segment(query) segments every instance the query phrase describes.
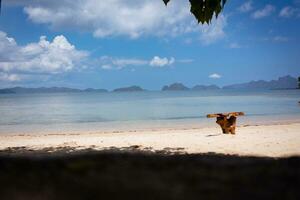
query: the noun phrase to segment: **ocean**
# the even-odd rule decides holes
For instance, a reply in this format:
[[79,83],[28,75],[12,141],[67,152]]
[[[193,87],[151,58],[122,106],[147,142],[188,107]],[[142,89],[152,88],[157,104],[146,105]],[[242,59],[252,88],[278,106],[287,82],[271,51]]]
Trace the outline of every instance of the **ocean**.
[[252,125],[273,123],[296,122],[300,122],[300,90],[258,90],[254,91],[236,90],[208,90],[206,91],[150,92],[91,93],[86,92],[78,93],[51,93],[29,94],[0,94],[0,134],[9,133],[44,133],[48,132],[59,133],[83,131],[85,132],[94,131],[127,131],[182,128],[196,128],[216,126],[214,119],[207,119],[206,114],[213,113],[240,111],[245,112],[246,116],[237,118],[240,125]]

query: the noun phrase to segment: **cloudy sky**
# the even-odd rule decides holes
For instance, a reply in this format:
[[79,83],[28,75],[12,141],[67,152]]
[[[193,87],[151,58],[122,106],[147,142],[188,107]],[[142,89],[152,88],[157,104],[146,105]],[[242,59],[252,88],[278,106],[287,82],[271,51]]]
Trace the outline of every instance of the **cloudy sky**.
[[189,4],[187,0],[173,0],[166,8],[161,0],[62,0],[58,1],[46,0],[2,0],[2,12],[0,18],[0,88],[15,86],[37,87],[42,86],[63,86],[79,88],[85,88],[89,87],[110,89],[123,86],[139,85],[147,89],[158,89],[162,86],[174,82],[181,82],[189,86],[197,84],[212,84],[223,85],[261,79],[270,80],[289,74],[295,76],[300,76],[300,0],[231,0],[226,4],[224,12],[209,25],[198,25],[189,11]]

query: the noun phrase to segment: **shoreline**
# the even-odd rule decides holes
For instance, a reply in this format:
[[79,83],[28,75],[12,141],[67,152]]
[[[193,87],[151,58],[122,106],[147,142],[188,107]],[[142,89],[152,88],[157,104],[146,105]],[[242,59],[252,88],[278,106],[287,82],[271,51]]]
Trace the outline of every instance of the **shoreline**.
[[[204,118],[196,118],[192,119],[166,120],[153,120],[145,121],[141,120],[133,121],[124,121],[102,122],[67,123],[49,124],[10,125],[0,125],[0,136],[37,135],[41,136],[45,135],[88,134],[99,133],[103,134],[112,133],[140,132],[157,131],[175,131],[179,130],[202,129],[220,127],[215,122],[214,118],[210,119]],[[280,115],[275,117],[269,118],[269,116],[252,116],[246,115],[238,118],[237,127],[258,126],[287,125],[300,123],[300,119],[297,119],[297,115],[282,116]]]
[[156,151],[168,149],[180,152],[189,154],[212,153],[245,156],[272,157],[279,157],[300,156],[300,123],[289,122],[275,125],[247,125],[237,126],[237,135],[230,135],[222,134],[220,127],[194,128],[188,127],[183,129],[151,130],[139,131],[141,130],[104,132],[85,132],[36,134],[0,135],[0,151],[10,148],[22,148],[32,150],[42,150],[48,148],[53,150],[63,148],[71,148],[75,151],[84,149],[103,150],[110,148],[126,148],[134,146],[139,150],[147,150]]

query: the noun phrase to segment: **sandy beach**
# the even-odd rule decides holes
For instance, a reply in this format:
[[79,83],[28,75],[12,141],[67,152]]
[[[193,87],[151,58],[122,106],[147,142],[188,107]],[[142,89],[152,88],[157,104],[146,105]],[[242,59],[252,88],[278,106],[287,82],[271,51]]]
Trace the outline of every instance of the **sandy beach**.
[[206,128],[196,128],[157,130],[133,131],[117,132],[119,131],[107,132],[53,133],[28,135],[24,134],[4,135],[0,135],[0,149],[3,150],[9,148],[21,148],[36,150],[41,150],[47,148],[54,148],[71,147],[78,150],[90,148],[100,150],[114,147],[119,148],[135,146],[139,149],[156,150],[163,150],[178,151],[191,154],[194,153],[217,153],[244,156],[258,156],[277,157],[300,156],[300,123],[289,123],[291,124],[245,126],[239,127],[236,135],[229,135],[221,134],[220,127]]

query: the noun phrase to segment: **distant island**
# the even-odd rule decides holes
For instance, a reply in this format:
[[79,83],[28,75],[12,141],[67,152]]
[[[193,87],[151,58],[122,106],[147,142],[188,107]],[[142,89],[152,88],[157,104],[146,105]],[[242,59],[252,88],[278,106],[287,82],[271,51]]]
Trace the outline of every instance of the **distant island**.
[[109,91],[105,89],[100,89],[88,88],[84,90],[81,90],[81,92],[103,92],[101,93],[109,92]]
[[196,91],[201,90],[217,90],[222,89],[216,85],[197,85],[193,87],[192,90]]
[[253,81],[247,83],[237,84],[236,84],[225,86],[224,85],[223,89],[294,89],[298,88],[298,80],[295,78],[291,76],[285,76],[283,77],[279,77],[278,80],[264,81],[265,80]]
[[0,94],[13,94],[17,92],[12,91],[14,90],[8,89],[1,89],[0,92]]
[[118,88],[113,90],[113,92],[136,92],[145,91],[145,90],[138,86],[129,86],[131,87]]
[[221,88],[215,85],[207,85],[209,86],[203,85],[197,85],[191,88],[189,88],[181,83],[174,83],[168,86],[164,86],[161,91],[185,91],[190,90],[195,91],[208,90],[229,89],[297,89],[300,82],[300,79],[298,83],[298,79],[288,75],[288,76],[279,77],[278,80],[265,81],[263,80],[255,81],[251,81],[246,83],[236,84],[225,86]]
[[181,91],[188,90],[190,89],[181,83],[174,83],[168,86],[164,86],[162,89],[162,91]]
[[221,88],[215,85],[197,85],[191,88],[189,88],[183,84],[181,83],[174,83],[168,86],[164,86],[162,89],[162,91],[184,91],[191,90],[195,91],[208,90],[214,90],[219,89]]
[[93,89],[91,88],[83,90],[70,88],[62,87],[52,87],[48,88],[44,87],[36,88],[15,87],[14,88],[0,89],[0,94],[14,94],[33,93],[70,93],[89,92],[108,92],[107,90],[103,89]]
[[[276,80],[266,81],[262,80],[256,81],[252,81],[245,83],[228,85],[221,88],[216,85],[197,85],[191,88],[188,87],[181,83],[175,83],[162,87],[161,91],[201,91],[205,90],[236,89],[296,89],[300,87],[300,79],[295,78],[291,76],[284,76],[279,78]],[[12,94],[35,93],[72,93],[89,92],[93,92],[104,93],[109,91],[105,89],[96,89],[92,88],[82,89],[76,89],[64,87],[48,87],[50,88],[44,87],[34,88],[16,87],[8,88],[0,89],[0,94]],[[147,91],[139,86],[133,85],[135,86],[126,87],[118,88],[111,91],[113,92],[134,92]]]

